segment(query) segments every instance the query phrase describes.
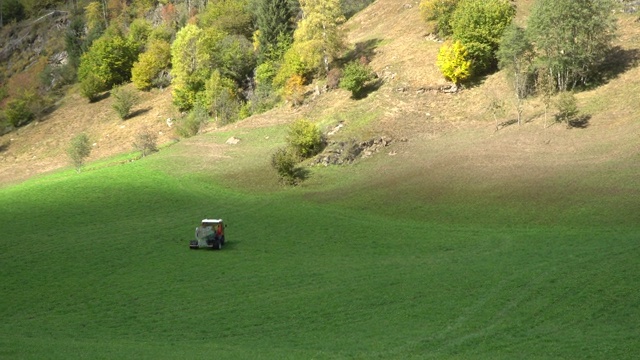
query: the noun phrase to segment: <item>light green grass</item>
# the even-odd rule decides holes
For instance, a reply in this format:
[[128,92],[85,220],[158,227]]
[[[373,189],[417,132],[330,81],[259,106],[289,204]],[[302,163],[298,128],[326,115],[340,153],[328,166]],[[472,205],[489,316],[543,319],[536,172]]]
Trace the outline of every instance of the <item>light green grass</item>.
[[[609,209],[605,220],[587,227],[583,218],[564,214],[562,224],[544,223],[547,217],[521,208],[505,190],[485,198],[472,191],[456,195],[446,192],[436,203],[403,195],[399,181],[394,188],[371,179],[380,158],[345,169],[317,169],[309,183],[297,189],[240,190],[224,178],[238,169],[228,160],[223,160],[208,173],[189,174],[186,167],[172,174],[176,154],[184,150],[180,144],[148,159],[76,174],[70,171],[0,190],[2,236],[0,242],[0,357],[33,359],[108,358],[334,359],[339,358],[421,359],[428,358],[631,358],[640,351],[638,276],[640,269],[637,226],[616,226],[615,216],[630,217],[617,211],[615,203],[599,204],[599,209]],[[228,245],[223,251],[191,251],[187,245],[202,217],[225,217]],[[245,136],[247,144],[264,140],[263,134]],[[244,165],[261,167],[261,160],[243,159]],[[227,135],[211,135],[210,141],[221,142]],[[479,222],[476,218],[488,204],[492,205]],[[407,178],[406,189],[421,189]],[[231,151],[259,151],[246,146]],[[341,199],[338,188],[351,190]],[[582,206],[597,205],[587,198]]]

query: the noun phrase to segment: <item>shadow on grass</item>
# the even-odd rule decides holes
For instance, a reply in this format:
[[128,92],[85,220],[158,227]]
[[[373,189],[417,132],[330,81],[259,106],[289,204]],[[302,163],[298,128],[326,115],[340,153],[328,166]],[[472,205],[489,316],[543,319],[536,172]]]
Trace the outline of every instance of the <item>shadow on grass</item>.
[[341,66],[347,63],[364,57],[369,61],[371,61],[375,54],[375,50],[382,41],[381,39],[375,38],[365,41],[356,43],[354,49],[350,51],[342,58],[338,60]]
[[640,64],[640,50],[636,49],[624,49],[620,46],[616,46],[608,53],[598,72],[597,71],[598,77],[594,79],[596,81],[589,87],[596,87],[603,85],[616,78],[622,74],[636,67]]
[[98,95],[91,99],[90,98],[90,103],[96,103],[106,99],[110,97],[111,95],[110,91],[106,91]]
[[382,79],[379,78],[374,81],[372,81],[365,85],[357,94],[353,94],[352,99],[356,100],[360,100],[366,98],[367,96],[373,92],[377,91],[383,84],[384,83]]
[[146,107],[148,108],[139,109],[135,111],[130,113],[124,120],[127,120],[133,118],[137,116],[142,115],[148,112],[153,109],[150,107]]
[[574,119],[569,121],[567,125],[569,129],[570,128],[584,129],[588,127],[590,124],[591,115],[587,114],[586,115],[582,115]]

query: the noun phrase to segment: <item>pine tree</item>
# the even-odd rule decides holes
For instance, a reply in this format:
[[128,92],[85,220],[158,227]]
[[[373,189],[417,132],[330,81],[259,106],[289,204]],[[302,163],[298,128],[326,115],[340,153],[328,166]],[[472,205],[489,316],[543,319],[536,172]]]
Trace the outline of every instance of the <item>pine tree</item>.
[[259,32],[258,40],[259,44],[259,51],[261,63],[266,58],[272,60],[276,60],[271,58],[273,50],[277,47],[279,42],[284,38],[291,38],[293,31],[293,22],[292,24],[293,13],[288,0],[261,0],[256,10],[256,21]]

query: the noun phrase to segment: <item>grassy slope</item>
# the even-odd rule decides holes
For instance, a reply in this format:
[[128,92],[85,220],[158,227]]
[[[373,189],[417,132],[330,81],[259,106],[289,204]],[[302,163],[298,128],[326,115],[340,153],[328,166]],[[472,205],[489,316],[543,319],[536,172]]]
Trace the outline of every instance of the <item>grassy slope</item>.
[[[619,96],[623,87],[636,95],[638,68],[632,67],[604,86],[579,95],[580,105],[593,115],[588,128],[569,130],[556,126],[543,130],[539,108],[531,104],[529,124],[493,132],[490,118],[482,113],[487,91],[502,91],[501,74],[488,78],[483,85],[454,96],[414,93],[414,89],[438,83],[428,67],[410,67],[392,54],[404,46],[433,55],[438,45],[425,42],[416,26],[399,42],[400,21],[417,22],[417,11],[380,0],[351,21],[362,23],[351,34],[353,43],[367,40],[367,35],[381,40],[372,66],[395,73],[379,91],[356,103],[340,92],[329,93],[292,114],[275,112],[174,145],[143,161],[97,169],[78,175],[68,171],[0,189],[0,276],[0,357],[19,358],[493,358],[633,358],[640,350],[638,296],[637,290],[640,187],[637,160],[638,110],[632,97]],[[311,117],[327,127],[341,120],[347,125],[336,139],[384,133],[410,140],[392,145],[393,156],[382,154],[346,168],[314,168],[310,180],[296,190],[277,187],[266,156],[283,142],[285,120],[299,116]],[[185,245],[200,217],[225,217],[229,246],[221,252],[188,251]],[[621,41],[626,46],[634,46],[635,28],[626,26]],[[236,147],[223,144],[230,135],[243,139]]]

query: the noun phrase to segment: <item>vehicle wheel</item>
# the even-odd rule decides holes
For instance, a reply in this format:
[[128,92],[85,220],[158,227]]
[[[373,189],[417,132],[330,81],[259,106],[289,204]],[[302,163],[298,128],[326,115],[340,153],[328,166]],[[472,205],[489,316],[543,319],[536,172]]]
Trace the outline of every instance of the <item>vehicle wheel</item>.
[[224,236],[223,236],[220,241],[221,241],[221,244],[224,245],[225,244],[225,240]]
[[219,241],[217,242],[216,243],[217,249],[220,250],[222,249],[222,243],[223,242]]

